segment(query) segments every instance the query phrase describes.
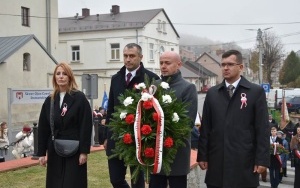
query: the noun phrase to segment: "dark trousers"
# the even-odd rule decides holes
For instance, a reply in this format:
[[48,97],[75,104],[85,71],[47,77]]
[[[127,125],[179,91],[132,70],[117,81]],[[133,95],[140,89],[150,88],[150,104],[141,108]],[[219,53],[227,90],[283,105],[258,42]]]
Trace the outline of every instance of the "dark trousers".
[[276,167],[276,166],[271,164],[269,168],[270,178],[271,187],[273,188],[277,188],[279,184],[280,178],[279,180],[280,176],[279,178],[280,174],[280,168]]
[[294,188],[296,188],[300,187],[300,166],[296,165],[295,168],[295,173],[294,184]]
[[179,176],[171,176],[159,175],[155,175],[151,174],[150,177],[150,181],[149,188],[167,188],[169,182],[169,188],[187,188],[187,175]]
[[[119,160],[118,158],[108,159],[109,174],[110,176],[110,181],[113,187],[116,188],[130,188],[130,187],[125,179],[127,167],[125,165],[123,160]],[[139,176],[136,183],[134,184],[132,180],[131,182],[131,188],[145,188],[144,175],[142,171],[139,174]],[[130,171],[132,175],[134,168],[130,167]]]

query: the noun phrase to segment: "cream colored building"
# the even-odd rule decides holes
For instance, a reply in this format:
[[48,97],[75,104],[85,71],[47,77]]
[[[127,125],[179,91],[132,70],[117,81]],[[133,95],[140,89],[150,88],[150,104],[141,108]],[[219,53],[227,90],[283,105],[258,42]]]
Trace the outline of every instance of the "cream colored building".
[[[0,121],[8,121],[9,117],[8,110],[8,88],[26,88],[37,89],[49,87],[53,87],[49,83],[49,74],[53,71],[56,61],[54,57],[57,56],[58,36],[58,15],[57,0],[25,0],[21,1],[17,0],[12,0],[8,1],[0,1],[0,10],[1,14],[0,19],[1,26],[0,35],[0,77],[1,81],[0,90],[0,103],[2,104],[0,107]],[[11,117],[12,123],[19,122],[36,121],[38,117],[41,106],[41,104],[29,104],[27,105],[12,105]]]
[[101,104],[104,89],[109,90],[110,84],[110,77],[114,74],[124,65],[123,60],[123,49],[126,44],[131,43],[137,43],[143,48],[143,63],[145,67],[159,74],[159,56],[162,52],[171,50],[179,52],[179,36],[172,23],[163,9],[142,10],[138,11],[124,12],[120,11],[121,6],[113,5],[110,13],[104,14],[90,15],[90,10],[84,7],[80,16],[75,14],[70,17],[59,19],[59,53],[58,61],[64,61],[69,62],[76,75],[87,74],[96,74],[100,77],[98,83],[99,97],[93,104]]

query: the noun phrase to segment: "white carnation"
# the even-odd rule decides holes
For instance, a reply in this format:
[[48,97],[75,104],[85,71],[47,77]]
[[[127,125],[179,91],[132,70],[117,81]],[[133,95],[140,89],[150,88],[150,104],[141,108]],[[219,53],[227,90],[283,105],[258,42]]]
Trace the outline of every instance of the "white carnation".
[[124,100],[123,104],[126,106],[131,105],[129,104],[133,104],[131,103],[135,100],[131,98],[133,97],[128,97]]
[[124,119],[126,117],[127,113],[128,112],[121,112],[120,117],[120,119]]
[[172,121],[177,123],[179,120],[180,119],[177,113],[175,112],[174,114],[173,112]]
[[135,88],[141,90],[146,88],[146,85],[144,83],[140,83],[136,85],[135,84]]
[[140,98],[144,101],[147,101],[153,97],[153,96],[148,93],[144,92],[143,94],[142,92],[142,97]]
[[164,103],[171,103],[172,101],[172,99],[170,95],[162,95],[162,99]]
[[168,83],[166,82],[161,82],[160,86],[164,89],[169,89],[170,88]]

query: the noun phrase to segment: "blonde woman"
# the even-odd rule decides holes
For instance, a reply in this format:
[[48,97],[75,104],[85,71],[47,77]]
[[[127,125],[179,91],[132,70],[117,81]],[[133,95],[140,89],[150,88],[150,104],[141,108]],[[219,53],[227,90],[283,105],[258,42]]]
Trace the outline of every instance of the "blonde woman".
[[[73,187],[87,188],[87,164],[88,154],[90,153],[92,126],[92,110],[88,101],[83,92],[79,91],[75,79],[73,72],[68,64],[64,63],[60,63],[55,68],[52,80],[53,88],[54,88],[52,93],[45,101],[42,107],[39,120],[38,129],[38,149],[37,156],[39,156],[40,165],[45,167],[47,163],[46,188],[75,188]],[[54,100],[53,112],[54,116],[54,134],[56,139],[75,140],[79,140],[79,149],[75,155],[68,157],[64,157],[60,156],[55,152],[51,134],[50,121],[50,106],[52,100]]]

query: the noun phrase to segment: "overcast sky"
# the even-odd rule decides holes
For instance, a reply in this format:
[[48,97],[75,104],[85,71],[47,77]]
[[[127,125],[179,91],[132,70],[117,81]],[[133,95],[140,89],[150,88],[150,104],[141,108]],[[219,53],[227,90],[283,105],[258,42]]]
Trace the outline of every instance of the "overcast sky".
[[[163,8],[178,32],[180,36],[183,33],[207,38],[214,41],[229,42],[236,41],[238,45],[244,48],[254,48],[258,28],[264,29],[272,27],[271,31],[281,38],[285,51],[289,52],[292,50],[296,51],[300,50],[300,0],[220,0],[131,0],[58,0],[59,12],[59,17],[64,17],[73,16],[77,13],[81,14],[81,8],[89,8],[92,15],[109,13],[112,5],[119,5],[121,12]],[[253,31],[246,30],[253,29]]]

